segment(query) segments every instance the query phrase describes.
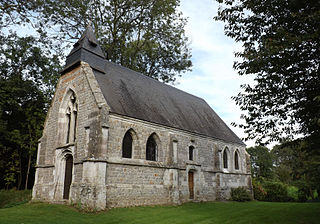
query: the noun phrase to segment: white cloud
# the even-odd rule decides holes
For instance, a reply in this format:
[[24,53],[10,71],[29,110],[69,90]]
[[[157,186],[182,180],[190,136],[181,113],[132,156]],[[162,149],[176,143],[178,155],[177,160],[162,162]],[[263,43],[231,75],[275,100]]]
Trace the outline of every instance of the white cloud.
[[[239,76],[232,66],[235,60],[234,52],[241,50],[241,45],[224,35],[223,24],[212,19],[217,13],[218,5],[215,1],[209,0],[196,1],[186,0],[181,0],[181,10],[188,19],[188,24],[186,28],[186,34],[191,40],[193,71],[185,74],[177,80],[179,84],[176,87],[192,94],[203,98],[219,115],[236,134],[240,137],[245,137],[243,130],[230,126],[231,122],[241,123],[240,116],[242,112],[231,98],[240,92],[240,85],[244,83],[252,83],[252,78],[249,77]],[[244,142],[249,146],[254,146],[253,141]]]

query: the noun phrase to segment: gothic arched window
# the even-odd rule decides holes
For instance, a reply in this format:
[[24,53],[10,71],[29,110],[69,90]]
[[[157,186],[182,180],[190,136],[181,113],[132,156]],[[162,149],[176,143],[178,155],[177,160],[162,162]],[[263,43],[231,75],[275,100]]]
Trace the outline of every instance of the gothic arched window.
[[66,135],[67,133],[66,139],[66,143],[70,143],[75,141],[76,137],[76,132],[77,114],[77,110],[78,105],[77,104],[77,100],[73,91],[72,90],[72,94],[70,96],[66,111],[67,126],[67,130]]
[[228,153],[226,148],[223,153],[223,168],[227,169],[228,167]]
[[122,146],[122,157],[125,158],[132,158],[132,146],[133,140],[131,135],[129,131],[127,131],[123,139]]
[[235,151],[234,161],[235,163],[235,169],[238,170],[239,170],[239,158],[238,151]]
[[157,149],[158,151],[157,146],[158,148],[154,135],[152,135],[148,138],[147,142],[146,151],[146,160],[156,161],[157,159]]

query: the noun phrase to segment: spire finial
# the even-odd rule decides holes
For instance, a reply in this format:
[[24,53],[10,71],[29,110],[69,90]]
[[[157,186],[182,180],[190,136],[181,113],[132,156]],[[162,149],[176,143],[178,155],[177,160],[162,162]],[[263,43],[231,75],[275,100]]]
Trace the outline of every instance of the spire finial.
[[91,26],[91,21],[88,21],[86,29],[80,38],[74,46],[70,53],[67,57],[66,64],[64,71],[65,72],[68,68],[81,61],[86,62],[93,68],[100,71],[104,72],[105,57],[103,52],[101,48],[98,44],[98,42]]

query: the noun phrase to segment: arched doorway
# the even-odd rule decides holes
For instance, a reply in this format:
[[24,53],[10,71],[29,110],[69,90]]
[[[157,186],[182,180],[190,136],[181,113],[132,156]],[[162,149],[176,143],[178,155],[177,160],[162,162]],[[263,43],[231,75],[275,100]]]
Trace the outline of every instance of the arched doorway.
[[73,163],[73,159],[72,155],[67,155],[66,158],[65,171],[64,186],[63,199],[69,199],[70,188],[72,180],[72,175]]
[[189,199],[194,199],[194,172],[189,171],[188,175],[188,179],[189,193]]

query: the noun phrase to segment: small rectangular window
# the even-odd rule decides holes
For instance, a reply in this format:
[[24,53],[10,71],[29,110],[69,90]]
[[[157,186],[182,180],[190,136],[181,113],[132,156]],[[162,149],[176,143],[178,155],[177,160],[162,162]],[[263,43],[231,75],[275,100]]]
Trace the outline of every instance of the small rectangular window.
[[189,148],[189,160],[192,160],[190,161],[194,160],[194,148],[195,147],[191,146]]
[[91,127],[85,127],[85,131],[86,135],[85,136],[86,144],[88,147],[89,142],[90,128]]

